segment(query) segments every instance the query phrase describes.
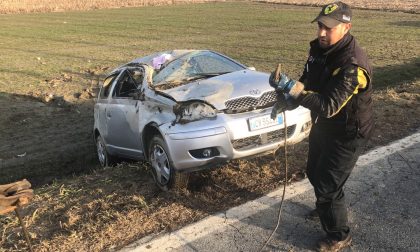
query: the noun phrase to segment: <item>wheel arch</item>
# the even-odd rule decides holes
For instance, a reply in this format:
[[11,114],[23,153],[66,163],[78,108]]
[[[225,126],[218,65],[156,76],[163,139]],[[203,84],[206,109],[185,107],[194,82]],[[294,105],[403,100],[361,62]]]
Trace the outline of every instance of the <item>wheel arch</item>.
[[158,135],[162,137],[162,139],[164,139],[162,133],[161,133],[157,124],[153,122],[151,122],[144,127],[142,134],[142,139],[144,154],[145,160],[149,161],[149,146],[151,139],[152,141],[153,136]]

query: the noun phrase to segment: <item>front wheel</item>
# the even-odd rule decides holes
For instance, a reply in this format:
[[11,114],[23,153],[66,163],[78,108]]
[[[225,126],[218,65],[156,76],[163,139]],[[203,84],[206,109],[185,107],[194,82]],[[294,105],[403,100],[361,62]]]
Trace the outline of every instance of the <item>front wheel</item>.
[[101,136],[99,135],[96,139],[96,147],[98,160],[101,166],[104,167],[112,166],[114,164],[114,160],[112,156],[108,154],[105,143]]
[[149,161],[152,167],[152,174],[155,181],[158,187],[164,191],[168,191],[170,189],[181,190],[187,188],[189,177],[189,173],[181,173],[176,171],[171,165],[171,158],[169,154],[167,146],[165,142],[161,136],[155,136],[151,139],[148,151],[149,155]]

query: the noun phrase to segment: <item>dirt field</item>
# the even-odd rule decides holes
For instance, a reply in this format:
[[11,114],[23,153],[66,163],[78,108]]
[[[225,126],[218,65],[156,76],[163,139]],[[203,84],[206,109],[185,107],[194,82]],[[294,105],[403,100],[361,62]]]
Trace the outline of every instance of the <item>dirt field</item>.
[[[68,73],[58,74],[53,78],[39,80],[46,85],[54,89],[60,96],[50,96],[35,89],[26,95],[0,92],[0,180],[10,181],[16,178],[29,177],[37,189],[34,203],[23,211],[36,251],[113,251],[145,235],[174,230],[209,215],[258,197],[280,186],[283,178],[282,167],[276,170],[272,156],[233,161],[214,170],[194,174],[187,192],[163,193],[154,186],[148,165],[144,163],[123,163],[114,168],[100,169],[96,163],[91,133],[93,118],[93,101],[99,84],[96,80],[110,69],[106,67],[81,69],[88,87],[81,91],[73,90],[71,85],[81,73]],[[366,149],[382,145],[406,136],[419,129],[420,84],[418,72],[419,62],[415,61],[411,63],[414,73],[398,85],[388,88],[377,89],[374,95],[376,129]],[[20,251],[25,249],[23,236],[13,215],[0,217],[0,251]],[[306,159],[307,141],[292,147],[290,151],[291,182],[303,179]],[[396,9],[415,8],[416,1],[400,1],[407,4]],[[393,74],[399,71],[385,65],[379,72]]]

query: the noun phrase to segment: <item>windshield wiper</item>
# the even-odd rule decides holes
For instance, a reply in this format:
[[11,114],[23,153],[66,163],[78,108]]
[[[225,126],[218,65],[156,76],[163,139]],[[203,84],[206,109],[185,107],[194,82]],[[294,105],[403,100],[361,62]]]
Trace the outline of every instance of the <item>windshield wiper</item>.
[[154,86],[157,87],[165,89],[167,89],[175,87],[186,82],[192,81],[205,78],[217,76],[229,73],[231,72],[215,72],[213,73],[198,73],[188,77],[181,79],[166,81],[155,84]]
[[217,76],[229,73],[231,72],[215,72],[213,73],[198,73],[189,77],[188,77],[182,80],[189,81],[205,78]]

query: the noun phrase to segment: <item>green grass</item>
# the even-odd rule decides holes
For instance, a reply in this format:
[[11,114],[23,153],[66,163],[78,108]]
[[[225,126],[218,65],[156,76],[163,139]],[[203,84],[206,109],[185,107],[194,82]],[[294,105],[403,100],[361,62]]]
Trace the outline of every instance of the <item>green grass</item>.
[[[45,80],[59,76],[63,73],[70,73],[76,76],[63,92],[78,91],[90,85],[87,69],[102,67],[115,67],[136,57],[157,51],[178,48],[205,48],[219,51],[259,70],[270,71],[279,62],[283,63],[284,70],[294,77],[298,78],[307,55],[308,42],[316,36],[316,25],[309,22],[316,16],[319,8],[250,3],[209,3],[200,4],[118,9],[60,13],[0,15],[0,55],[0,92],[26,94],[35,90],[43,92],[54,90]],[[355,10],[354,27],[352,32],[369,54],[375,69],[376,86],[385,86],[415,80],[419,78],[420,38],[420,15],[404,13]]]

